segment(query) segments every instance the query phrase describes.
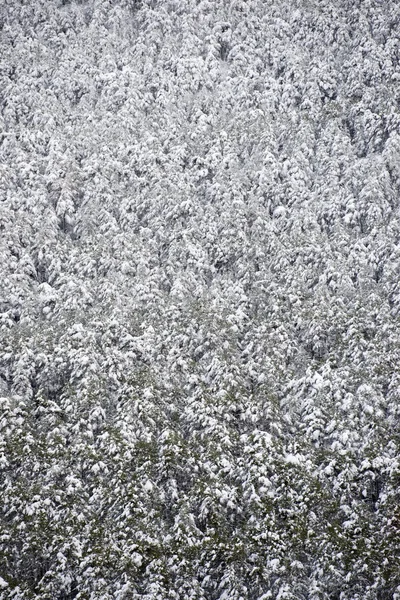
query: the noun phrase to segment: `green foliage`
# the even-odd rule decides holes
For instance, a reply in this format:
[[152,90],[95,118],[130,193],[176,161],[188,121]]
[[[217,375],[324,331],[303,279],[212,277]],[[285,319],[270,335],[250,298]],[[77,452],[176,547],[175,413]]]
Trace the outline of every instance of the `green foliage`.
[[399,333],[399,228],[398,3],[269,0],[181,0],[76,0],[55,2],[18,0],[0,4],[0,207],[0,600],[125,600],[389,600],[399,598]]

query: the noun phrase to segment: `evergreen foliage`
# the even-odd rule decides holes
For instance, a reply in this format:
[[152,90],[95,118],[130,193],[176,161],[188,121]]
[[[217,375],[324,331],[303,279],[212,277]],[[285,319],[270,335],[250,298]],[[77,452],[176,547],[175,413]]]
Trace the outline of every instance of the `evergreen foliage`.
[[0,0],[0,600],[400,600],[400,287],[400,69],[399,63],[400,3],[389,0]]

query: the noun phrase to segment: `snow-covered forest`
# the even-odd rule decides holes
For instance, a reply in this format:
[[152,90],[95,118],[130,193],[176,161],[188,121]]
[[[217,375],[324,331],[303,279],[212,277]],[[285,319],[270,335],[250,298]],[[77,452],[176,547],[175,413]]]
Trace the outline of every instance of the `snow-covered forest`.
[[400,600],[400,5],[398,0],[0,0],[0,600]]

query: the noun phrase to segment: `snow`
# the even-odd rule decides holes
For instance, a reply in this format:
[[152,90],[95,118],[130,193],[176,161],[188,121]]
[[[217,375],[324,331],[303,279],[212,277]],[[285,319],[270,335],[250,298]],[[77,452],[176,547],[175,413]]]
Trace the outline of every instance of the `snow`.
[[393,594],[393,576],[382,558],[396,556],[395,500],[398,496],[399,312],[399,195],[398,42],[399,2],[353,2],[350,11],[340,2],[291,2],[287,0],[227,0],[223,2],[104,0],[67,1],[15,0],[0,7],[1,49],[0,89],[4,89],[0,120],[0,464],[2,469],[0,554],[3,558],[0,596],[49,598],[55,595],[91,598],[249,598],[334,597],[339,589],[344,600]]

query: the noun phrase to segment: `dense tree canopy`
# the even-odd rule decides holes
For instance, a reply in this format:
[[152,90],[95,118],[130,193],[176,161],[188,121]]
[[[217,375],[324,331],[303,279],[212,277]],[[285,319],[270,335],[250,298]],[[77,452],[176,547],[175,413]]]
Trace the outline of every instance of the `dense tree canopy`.
[[400,511],[400,242],[400,3],[386,0],[0,0],[0,600],[87,600],[400,600]]

